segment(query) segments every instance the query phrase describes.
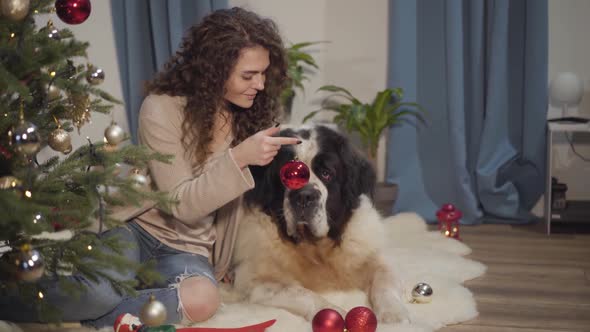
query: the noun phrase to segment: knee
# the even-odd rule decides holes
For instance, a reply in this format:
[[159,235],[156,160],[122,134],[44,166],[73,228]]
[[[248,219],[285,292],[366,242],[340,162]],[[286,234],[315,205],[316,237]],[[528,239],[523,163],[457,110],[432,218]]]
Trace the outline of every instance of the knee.
[[196,276],[187,278],[182,281],[179,286],[179,294],[181,305],[185,317],[192,322],[199,322],[204,321],[213,316],[219,307],[221,302],[219,291],[217,287],[212,281],[205,277]]

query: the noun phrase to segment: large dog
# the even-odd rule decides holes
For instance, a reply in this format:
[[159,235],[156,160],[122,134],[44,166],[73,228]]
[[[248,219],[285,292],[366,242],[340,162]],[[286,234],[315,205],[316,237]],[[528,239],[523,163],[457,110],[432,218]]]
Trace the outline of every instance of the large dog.
[[[256,184],[254,189],[245,194],[246,212],[241,222],[233,258],[234,278],[234,288],[244,294],[250,302],[282,308],[311,320],[318,311],[324,308],[332,308],[344,314],[344,310],[321,296],[321,292],[344,291],[358,289],[366,291],[369,301],[379,320],[383,322],[393,322],[407,320],[409,315],[401,300],[401,288],[392,267],[384,262],[381,251],[385,241],[382,217],[375,209],[370,198],[375,184],[375,173],[369,162],[353,149],[347,138],[336,131],[324,126],[316,126],[297,129],[283,129],[279,135],[301,138],[302,144],[282,147],[272,163],[264,167],[251,167]],[[297,190],[289,190],[280,182],[279,171],[283,164],[295,158],[306,163],[310,168],[311,176],[308,184]]]

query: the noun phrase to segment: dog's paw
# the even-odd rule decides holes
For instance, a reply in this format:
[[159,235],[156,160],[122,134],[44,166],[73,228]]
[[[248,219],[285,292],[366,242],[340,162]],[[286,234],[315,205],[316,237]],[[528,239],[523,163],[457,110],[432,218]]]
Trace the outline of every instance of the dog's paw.
[[395,303],[388,306],[375,309],[375,313],[377,318],[380,322],[389,324],[394,323],[410,323],[410,314],[406,307],[399,303]]

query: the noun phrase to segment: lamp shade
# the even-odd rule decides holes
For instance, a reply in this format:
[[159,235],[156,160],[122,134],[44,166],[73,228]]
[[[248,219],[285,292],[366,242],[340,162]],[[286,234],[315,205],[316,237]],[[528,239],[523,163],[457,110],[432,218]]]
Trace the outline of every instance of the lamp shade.
[[560,72],[550,81],[549,91],[550,97],[553,102],[569,106],[573,106],[579,104],[582,98],[584,90],[583,82],[576,74],[569,72]]

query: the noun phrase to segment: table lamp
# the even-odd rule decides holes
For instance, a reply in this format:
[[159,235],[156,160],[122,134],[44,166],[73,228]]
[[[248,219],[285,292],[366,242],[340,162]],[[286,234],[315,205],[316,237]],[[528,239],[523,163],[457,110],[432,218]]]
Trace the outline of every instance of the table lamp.
[[549,119],[549,121],[554,122],[583,123],[588,123],[590,120],[585,118],[574,116],[568,116],[568,108],[578,106],[582,99],[584,91],[583,81],[575,74],[570,72],[560,72],[551,81],[549,87],[549,94],[552,102],[562,107],[562,117],[558,118]]

